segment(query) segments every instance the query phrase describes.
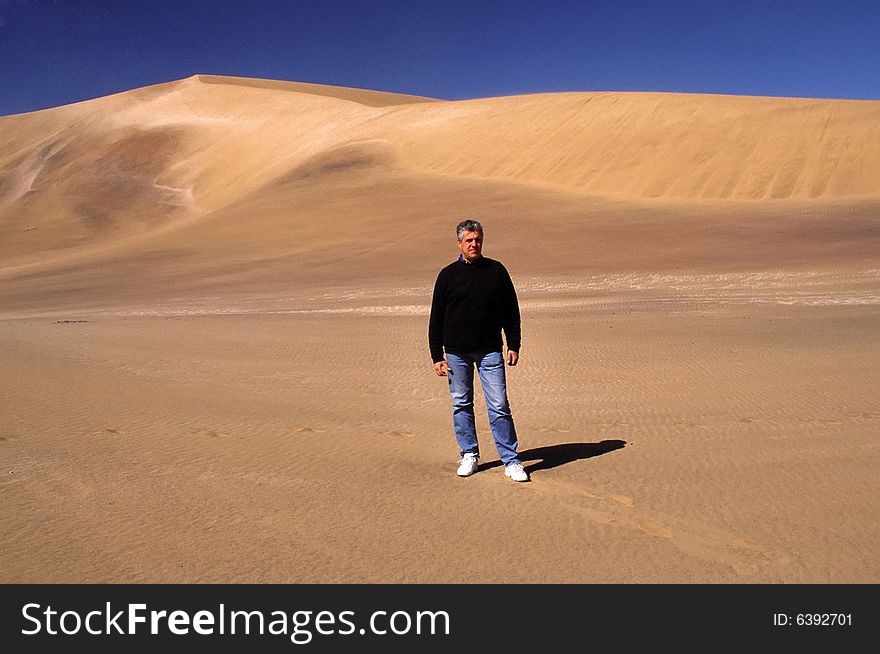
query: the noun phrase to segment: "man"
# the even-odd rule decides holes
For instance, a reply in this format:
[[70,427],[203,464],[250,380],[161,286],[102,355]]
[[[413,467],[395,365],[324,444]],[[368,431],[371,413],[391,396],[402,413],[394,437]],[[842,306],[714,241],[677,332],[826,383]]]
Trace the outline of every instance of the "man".
[[474,366],[478,371],[487,406],[491,429],[497,450],[505,467],[505,475],[515,481],[522,482],[530,480],[517,454],[517,438],[507,395],[501,331],[507,337],[507,365],[514,366],[518,363],[521,336],[519,307],[514,287],[508,272],[500,262],[482,256],[483,228],[479,221],[463,220],[456,229],[459,259],[441,270],[435,283],[428,332],[429,345],[436,375],[447,378],[453,407],[453,424],[461,455],[457,474],[465,478],[477,472],[479,465],[479,446],[476,432],[474,410]]

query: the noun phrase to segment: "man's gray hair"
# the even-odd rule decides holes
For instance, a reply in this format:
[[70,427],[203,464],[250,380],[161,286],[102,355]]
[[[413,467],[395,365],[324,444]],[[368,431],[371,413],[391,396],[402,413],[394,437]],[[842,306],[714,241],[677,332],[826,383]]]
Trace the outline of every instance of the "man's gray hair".
[[483,227],[477,220],[467,219],[458,224],[456,230],[457,240],[461,242],[464,232],[477,232],[483,235]]

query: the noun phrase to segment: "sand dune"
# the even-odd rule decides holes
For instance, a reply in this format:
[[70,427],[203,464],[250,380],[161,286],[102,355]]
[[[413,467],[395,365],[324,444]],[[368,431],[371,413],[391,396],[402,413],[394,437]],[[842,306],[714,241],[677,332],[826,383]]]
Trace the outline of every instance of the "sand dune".
[[[44,111],[0,118],[0,494],[0,575],[4,581],[777,582],[878,582],[877,449],[880,322],[880,102],[641,93],[573,93],[446,101],[358,89],[203,75]],[[478,412],[484,468],[469,480],[457,479],[448,394],[429,367],[426,340],[427,303],[437,270],[454,258],[453,226],[466,215],[486,224],[486,254],[507,264],[519,291],[524,323],[523,362],[510,372],[510,393],[531,485],[516,485],[503,478],[482,413]]]
[[[567,275],[587,268],[655,268],[864,264],[880,246],[878,150],[878,103],[660,94],[560,94],[449,102],[316,85],[200,76],[42,112],[0,118],[0,280],[45,270],[81,289],[76,270],[119,270],[120,261],[136,265],[151,295],[157,289],[156,276],[184,285],[222,279],[226,261],[265,280],[313,277],[323,269],[333,284],[344,271],[361,278],[358,266],[335,271],[334,262],[356,256],[368,274],[428,276],[436,264],[419,253],[454,216],[473,212],[520,234],[546,230],[578,236],[527,242],[542,274]],[[389,261],[387,231],[406,229],[412,244]],[[3,293],[26,288],[31,277],[0,290],[6,309],[15,297]]]
[[359,171],[380,180],[392,173],[419,178],[424,175],[549,185],[557,189],[634,201],[655,198],[685,201],[702,200],[814,199],[875,207],[880,197],[880,182],[875,172],[880,164],[880,103],[870,102],[635,93],[571,93],[446,102],[360,90],[257,80],[196,76],[188,79],[41,112],[0,118],[0,225],[4,262],[26,255],[127,237],[185,217],[210,214],[258,194],[267,200],[282,183],[325,175],[328,195],[338,174]]

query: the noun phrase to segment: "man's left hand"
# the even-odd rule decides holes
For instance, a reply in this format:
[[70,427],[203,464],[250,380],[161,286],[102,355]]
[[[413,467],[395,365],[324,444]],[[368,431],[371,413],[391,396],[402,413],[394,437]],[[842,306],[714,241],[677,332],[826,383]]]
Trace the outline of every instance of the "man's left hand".
[[516,366],[518,362],[518,352],[510,350],[508,350],[507,365],[512,366]]

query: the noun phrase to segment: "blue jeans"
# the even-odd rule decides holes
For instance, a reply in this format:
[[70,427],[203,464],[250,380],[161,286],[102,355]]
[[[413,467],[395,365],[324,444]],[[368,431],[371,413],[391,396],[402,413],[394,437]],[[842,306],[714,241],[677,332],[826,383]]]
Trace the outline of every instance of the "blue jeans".
[[520,463],[517,453],[517,437],[507,395],[505,368],[501,351],[486,353],[457,354],[447,353],[445,357],[449,367],[448,374],[449,389],[452,400],[454,430],[462,455],[469,453],[480,454],[476,431],[474,409],[474,366],[477,370],[487,405],[489,421],[495,444],[503,464]]

